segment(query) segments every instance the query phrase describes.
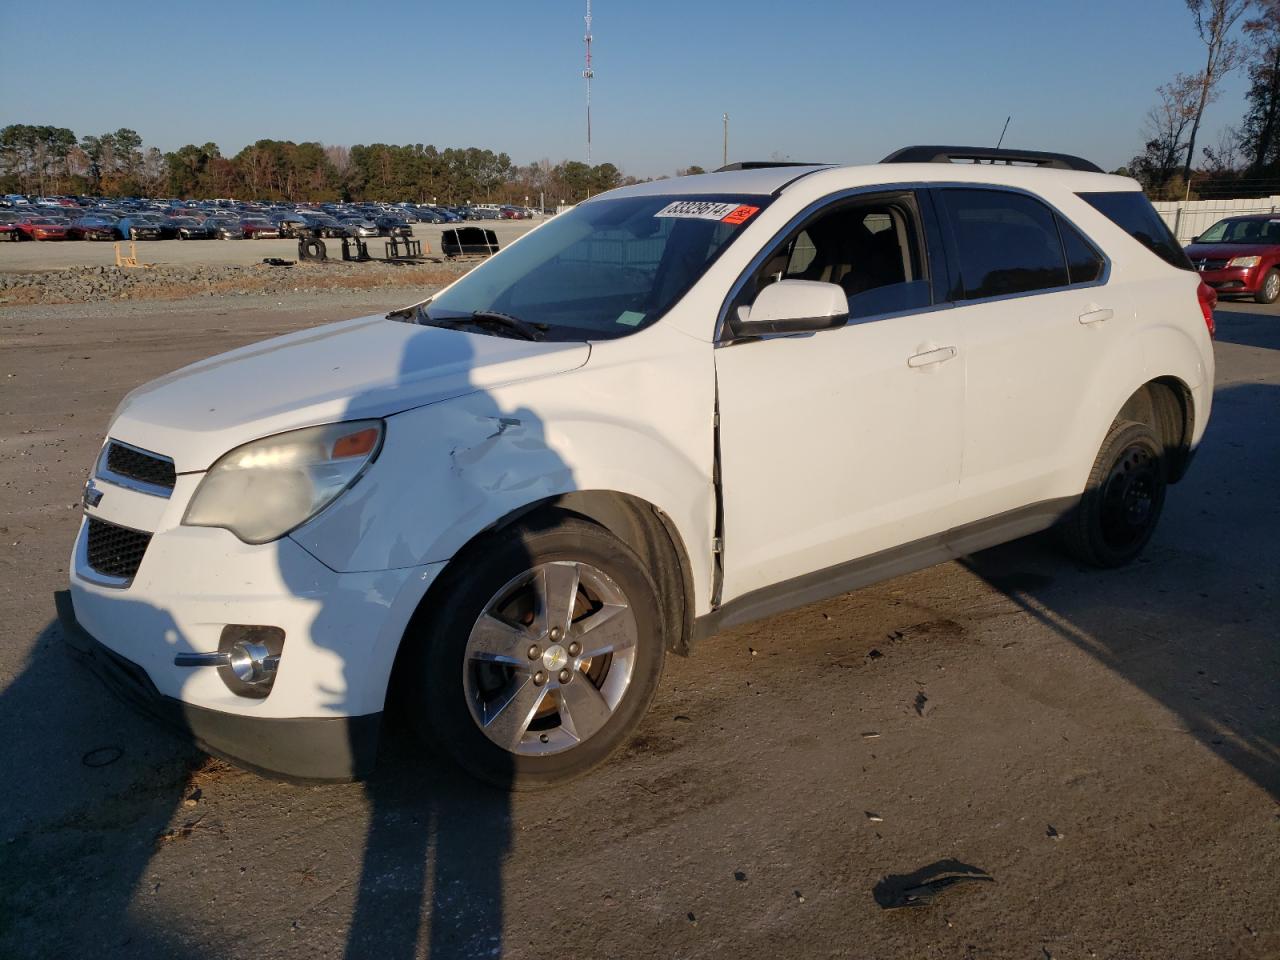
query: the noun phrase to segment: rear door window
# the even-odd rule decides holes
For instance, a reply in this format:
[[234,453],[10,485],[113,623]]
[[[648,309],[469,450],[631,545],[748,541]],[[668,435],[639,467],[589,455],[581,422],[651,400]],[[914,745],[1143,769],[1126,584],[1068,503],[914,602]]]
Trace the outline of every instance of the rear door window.
[[964,300],[1024,294],[1067,286],[1071,282],[1055,215],[1046,205],[1027,195],[1005,191],[963,188],[947,188],[939,191],[941,206],[950,223],[956,246]]

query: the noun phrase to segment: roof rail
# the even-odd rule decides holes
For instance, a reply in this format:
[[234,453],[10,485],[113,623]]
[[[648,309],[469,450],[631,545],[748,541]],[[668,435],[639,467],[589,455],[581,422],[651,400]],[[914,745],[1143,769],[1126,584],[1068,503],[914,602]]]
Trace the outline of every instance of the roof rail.
[[918,145],[903,148],[885,157],[881,163],[946,163],[958,161],[986,162],[996,164],[1021,164],[1058,169],[1097,173],[1103,172],[1096,164],[1079,157],[1058,153],[977,147]]
[[724,165],[712,172],[723,172],[784,167],[795,167],[824,165],[819,163],[788,161],[739,161]]

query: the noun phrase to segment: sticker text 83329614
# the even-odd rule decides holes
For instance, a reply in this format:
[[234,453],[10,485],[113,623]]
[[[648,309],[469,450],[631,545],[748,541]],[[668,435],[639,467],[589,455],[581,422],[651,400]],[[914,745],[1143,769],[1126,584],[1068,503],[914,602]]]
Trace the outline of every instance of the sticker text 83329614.
[[743,223],[758,211],[758,207],[744,204],[708,201],[689,201],[674,201],[654,214],[658,218],[676,218],[718,221],[734,225]]

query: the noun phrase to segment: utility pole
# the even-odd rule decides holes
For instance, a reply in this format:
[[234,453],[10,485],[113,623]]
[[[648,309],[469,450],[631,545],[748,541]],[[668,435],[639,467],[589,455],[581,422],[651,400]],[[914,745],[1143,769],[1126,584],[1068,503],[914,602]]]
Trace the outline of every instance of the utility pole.
[[729,118],[727,112],[722,115],[723,125],[723,139],[722,162],[722,166],[728,166],[727,154],[728,146],[728,124]]
[[594,75],[591,52],[592,35],[591,31],[592,25],[591,0],[586,0],[586,9],[585,20],[586,30],[584,39],[585,45],[585,66],[582,75],[586,82],[586,127],[587,137],[586,146],[587,166],[591,167],[592,153],[591,120],[591,86]]

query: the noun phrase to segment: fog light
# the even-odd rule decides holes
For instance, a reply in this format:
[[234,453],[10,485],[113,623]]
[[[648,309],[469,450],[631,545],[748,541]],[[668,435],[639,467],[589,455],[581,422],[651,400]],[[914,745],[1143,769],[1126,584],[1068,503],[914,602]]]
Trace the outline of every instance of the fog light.
[[264,625],[229,624],[223,627],[218,648],[226,654],[226,661],[218,669],[219,676],[230,691],[239,696],[263,699],[270,693],[276,678],[285,639],[285,632],[280,627]]
[[245,697],[265,698],[271,690],[277,672],[285,636],[281,628],[272,626],[231,624],[224,627],[220,639],[218,653],[180,652],[174,656],[174,665],[182,667],[216,667],[220,678],[233,693]]
[[239,641],[234,644],[229,654],[229,668],[239,681],[249,684],[267,683],[273,680],[279,663],[279,656],[271,654],[267,647],[259,643]]

